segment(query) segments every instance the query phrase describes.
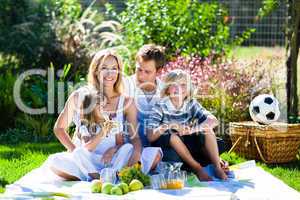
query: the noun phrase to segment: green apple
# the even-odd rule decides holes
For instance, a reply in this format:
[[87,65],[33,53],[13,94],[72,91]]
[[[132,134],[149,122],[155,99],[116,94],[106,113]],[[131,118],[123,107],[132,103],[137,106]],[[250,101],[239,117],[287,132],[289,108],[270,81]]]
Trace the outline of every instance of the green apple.
[[101,193],[102,184],[100,180],[93,180],[91,183],[91,189],[92,193]]
[[113,195],[122,195],[123,193],[121,188],[117,186],[113,186],[111,189],[110,194]]
[[118,184],[118,187],[122,189],[123,194],[127,194],[129,191],[129,187],[126,183],[122,182],[123,183]]
[[113,189],[113,184],[111,183],[103,183],[102,188],[102,193],[106,194],[110,194],[112,187]]
[[135,191],[143,189],[144,187],[142,183],[143,182],[138,181],[140,180],[134,179],[130,182],[129,187],[130,191]]

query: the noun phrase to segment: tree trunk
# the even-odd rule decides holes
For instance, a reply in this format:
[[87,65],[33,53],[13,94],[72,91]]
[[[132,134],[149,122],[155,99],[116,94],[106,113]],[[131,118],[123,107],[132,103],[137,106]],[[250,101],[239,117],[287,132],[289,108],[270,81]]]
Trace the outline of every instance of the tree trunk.
[[[298,106],[297,83],[297,63],[300,44],[300,2],[297,0],[289,0],[289,15],[291,18],[289,19],[288,28],[288,33],[287,38],[288,36],[287,49],[287,56],[288,56],[286,64],[287,68],[287,81],[286,85],[287,93],[287,108],[288,116],[291,116],[296,117],[298,114]],[[291,122],[291,118],[289,117],[289,122]]]

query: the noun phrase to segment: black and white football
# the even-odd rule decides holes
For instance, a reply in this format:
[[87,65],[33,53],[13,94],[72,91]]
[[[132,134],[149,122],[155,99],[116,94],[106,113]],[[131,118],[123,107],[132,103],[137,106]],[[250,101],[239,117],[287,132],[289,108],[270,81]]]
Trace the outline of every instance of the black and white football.
[[253,121],[264,124],[270,124],[278,120],[278,119],[280,115],[279,103],[277,99],[272,95],[267,94],[263,94],[258,96],[257,96],[251,101],[249,109],[250,115]]

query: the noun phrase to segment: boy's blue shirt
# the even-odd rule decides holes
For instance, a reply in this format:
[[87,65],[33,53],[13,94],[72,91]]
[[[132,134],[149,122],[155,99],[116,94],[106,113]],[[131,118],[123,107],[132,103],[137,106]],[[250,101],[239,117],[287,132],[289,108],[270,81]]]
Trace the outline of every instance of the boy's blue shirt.
[[174,106],[171,101],[169,97],[165,97],[162,99],[154,105],[153,110],[154,111],[149,120],[149,123],[147,124],[147,128],[154,129],[163,124],[177,123],[180,124],[189,124],[189,125],[193,124],[198,125],[204,122],[210,114],[206,109],[202,107],[200,103],[197,100],[193,99],[189,99],[185,100],[181,108],[177,109]]

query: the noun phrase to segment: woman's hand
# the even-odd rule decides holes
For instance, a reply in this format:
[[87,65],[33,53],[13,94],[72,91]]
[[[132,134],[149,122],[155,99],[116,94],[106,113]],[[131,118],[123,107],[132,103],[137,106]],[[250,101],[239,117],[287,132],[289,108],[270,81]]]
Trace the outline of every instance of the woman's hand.
[[117,149],[117,147],[112,147],[108,149],[103,155],[101,161],[105,164],[111,163],[112,158],[115,153],[116,153]]
[[64,108],[57,119],[54,126],[53,130],[60,143],[64,145],[68,152],[72,152],[75,148],[75,146],[70,136],[66,131],[69,126],[72,122],[73,117],[75,113],[76,107],[76,103],[74,103],[78,101],[78,94],[74,92],[73,92],[68,99],[66,103]]

